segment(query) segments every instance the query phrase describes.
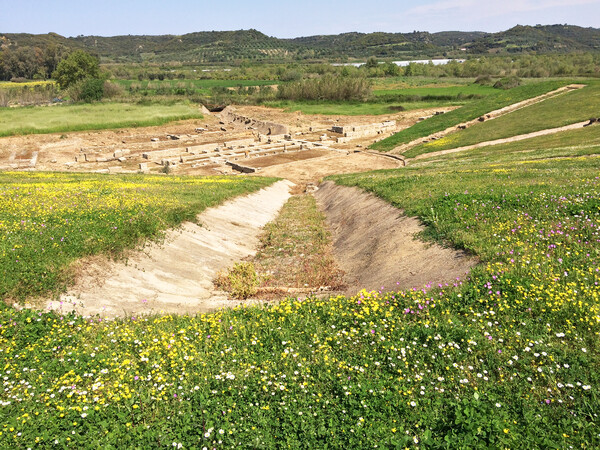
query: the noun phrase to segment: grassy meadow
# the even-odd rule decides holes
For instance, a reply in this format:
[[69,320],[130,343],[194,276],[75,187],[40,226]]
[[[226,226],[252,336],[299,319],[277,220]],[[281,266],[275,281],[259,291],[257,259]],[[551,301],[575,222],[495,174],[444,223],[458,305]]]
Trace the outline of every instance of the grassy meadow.
[[[495,164],[495,147],[476,162],[456,166],[452,159],[420,167],[332,177],[340,184],[363,187],[427,223],[426,236],[478,254],[483,263],[468,276],[449,283],[433,282],[419,290],[384,293],[374,292],[328,299],[288,300],[273,306],[237,308],[204,315],[133,318],[110,321],[4,308],[0,315],[3,366],[5,370],[0,446],[66,446],[218,448],[245,447],[360,447],[503,448],[594,447],[599,444],[598,413],[600,306],[600,185],[596,158],[588,155],[555,160],[552,155],[533,161],[530,153],[521,153],[520,160]],[[588,136],[578,136],[579,144],[587,141]]]
[[193,220],[198,213],[231,197],[253,191],[271,183],[273,179],[257,178],[128,176],[116,176],[52,173],[0,173],[0,297],[20,300],[34,296],[45,295],[62,290],[70,281],[69,265],[78,258],[98,254],[120,255],[124,249],[135,247],[146,239],[159,236],[161,231],[187,220]]
[[[70,281],[70,264],[79,258],[97,254],[119,255],[202,211],[231,197],[259,189],[275,181],[258,177],[196,177],[0,172],[0,308],[0,365],[3,369],[0,396],[0,448],[423,448],[600,448],[600,163],[600,125],[578,130],[422,160],[401,169],[331,176],[336,183],[370,191],[427,226],[419,238],[462,249],[478,257],[481,263],[464,276],[453,280],[433,280],[422,288],[395,292],[360,292],[353,296],[289,298],[277,303],[228,309],[209,314],[130,317],[113,320],[15,308],[6,304],[60,292]],[[274,279],[308,284],[319,275],[318,260],[312,272],[292,258],[272,262],[295,245],[306,255],[328,244],[323,219],[310,198],[298,196],[289,202],[282,215],[265,230],[263,251],[253,262],[272,273],[287,265],[299,266]],[[486,94],[484,88],[461,109],[423,121],[387,140],[382,151],[518,101],[562,87],[567,81],[547,81]],[[15,109],[15,117],[47,124],[66,110],[74,119],[88,108],[98,121],[123,118],[123,105],[104,104]],[[491,133],[539,126],[522,110],[507,115]],[[540,103],[537,113],[558,123],[579,113],[567,110],[563,101]],[[594,110],[585,89],[558,98],[580,95],[571,107],[587,114]],[[195,109],[186,105],[131,105],[130,115],[163,111],[165,107]],[[456,86],[438,86],[458,100]],[[390,90],[402,87],[389,82]]]
[[132,80],[115,80],[113,81],[131,94],[137,94],[150,96],[163,95],[197,95],[210,96],[214,88],[221,88],[225,89],[234,88],[241,88],[267,86],[279,84],[279,81],[267,80],[209,80],[155,80],[151,81],[147,80],[142,81]]
[[[466,152],[463,164],[452,154],[420,167],[332,177],[339,184],[363,187],[428,224],[424,236],[475,253],[483,262],[466,277],[446,283],[433,281],[422,289],[388,293],[362,292],[353,297],[289,299],[277,305],[239,308],[198,316],[135,317],[111,321],[5,308],[0,312],[1,363],[5,368],[0,447],[63,446],[218,448],[247,447],[324,447],[525,448],[595,448],[600,442],[598,427],[600,346],[600,183],[597,159],[600,143],[596,130],[590,127],[562,137],[549,136],[521,143]],[[41,196],[39,202],[52,205],[51,198]],[[180,188],[160,193],[172,197]],[[30,248],[40,251],[41,241]],[[12,222],[19,229],[18,214]],[[69,235],[80,234],[76,226]]]
[[15,135],[37,134],[130,127],[153,126],[160,125],[174,121],[198,118],[203,118],[197,105],[185,103],[106,103],[84,104],[58,105],[43,107],[0,108],[0,137]]

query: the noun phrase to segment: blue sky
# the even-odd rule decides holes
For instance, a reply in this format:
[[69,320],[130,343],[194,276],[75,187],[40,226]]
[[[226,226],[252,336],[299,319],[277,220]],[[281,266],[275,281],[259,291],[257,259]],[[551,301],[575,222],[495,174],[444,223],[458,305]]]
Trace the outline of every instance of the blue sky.
[[362,0],[303,0],[290,2],[281,0],[199,0],[97,0],[90,2],[83,0],[0,0],[0,33],[40,33],[55,32],[64,36],[91,35],[111,36],[129,34],[183,34],[196,31],[231,30],[254,28],[269,35],[279,37],[294,37],[321,34],[335,34],[351,31],[369,32],[376,31],[396,32],[427,31],[433,32],[454,30],[495,32],[507,29],[517,24],[526,25],[563,23],[600,28],[600,0]]

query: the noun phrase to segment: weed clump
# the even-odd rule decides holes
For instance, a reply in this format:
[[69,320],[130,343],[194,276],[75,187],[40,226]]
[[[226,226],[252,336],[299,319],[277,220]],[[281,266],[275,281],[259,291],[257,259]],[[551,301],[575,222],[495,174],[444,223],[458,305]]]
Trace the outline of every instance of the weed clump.
[[250,262],[241,262],[236,264],[228,271],[219,273],[215,281],[216,286],[230,293],[235,299],[248,299],[257,293],[260,280],[260,278],[256,271],[254,264]]

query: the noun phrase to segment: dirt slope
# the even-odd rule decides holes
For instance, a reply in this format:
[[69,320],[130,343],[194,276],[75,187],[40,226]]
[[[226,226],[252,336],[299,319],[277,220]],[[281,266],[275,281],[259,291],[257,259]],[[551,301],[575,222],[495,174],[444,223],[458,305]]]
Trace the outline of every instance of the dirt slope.
[[217,272],[254,253],[258,242],[257,236],[263,226],[274,218],[290,196],[289,190],[292,185],[289,181],[281,181],[254,194],[232,200],[218,207],[208,209],[198,216],[199,225],[187,222],[179,229],[169,231],[164,245],[153,245],[129,258],[128,263],[97,262],[86,268],[73,289],[58,301],[49,302],[48,307],[65,311],[75,310],[82,315],[99,314],[104,317],[125,316],[136,316],[141,313],[163,312],[168,313],[189,313],[206,312],[225,306],[232,306],[235,302],[228,301],[225,293],[214,290],[212,281]]
[[347,294],[352,296],[362,289],[387,291],[422,287],[428,283],[439,283],[453,280],[464,275],[477,261],[461,251],[444,248],[436,244],[425,243],[414,236],[424,228],[417,219],[404,216],[401,211],[375,196],[359,189],[339,186],[327,180],[314,194],[319,205],[327,216],[327,222],[333,236],[334,254],[341,269],[346,272]]

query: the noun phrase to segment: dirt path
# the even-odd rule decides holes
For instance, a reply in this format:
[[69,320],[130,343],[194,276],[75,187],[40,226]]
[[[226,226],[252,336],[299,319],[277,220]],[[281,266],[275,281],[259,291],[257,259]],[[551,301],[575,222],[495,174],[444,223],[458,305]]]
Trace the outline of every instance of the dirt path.
[[[539,96],[509,105],[500,109],[492,111],[484,115],[487,120],[491,120],[512,112],[532,105],[561,94],[585,87],[583,84],[571,84]],[[466,128],[479,122],[479,118],[470,121],[455,125],[444,130],[412,141],[394,148],[388,153],[395,154],[403,154],[408,150],[416,146],[434,139],[439,139],[462,128]]]
[[258,234],[263,226],[274,218],[290,196],[291,182],[284,180],[253,194],[232,200],[218,207],[208,209],[198,216],[198,225],[188,222],[178,229],[169,231],[164,245],[154,244],[129,258],[128,263],[96,262],[85,268],[75,287],[58,301],[48,302],[49,308],[65,311],[75,310],[82,315],[92,315],[99,314],[104,317],[129,316],[151,313],[194,313],[211,311],[223,306],[232,306],[237,302],[229,301],[224,293],[215,290],[212,281],[217,272],[229,266],[234,262],[253,254],[258,243]]
[[397,168],[404,165],[402,161],[364,152],[345,154],[347,153],[332,152],[321,157],[291,162],[263,168],[257,175],[262,176],[270,176],[283,177],[299,184],[317,183],[325,176],[336,174],[361,172],[380,169],[388,169]]
[[536,137],[553,134],[576,129],[582,128],[590,122],[587,119],[586,121],[561,127],[544,130],[506,138],[483,142],[467,146],[422,154],[410,159],[405,160],[407,165],[412,161],[445,155],[488,146],[492,146],[507,143],[514,142]]
[[388,291],[422,287],[428,283],[436,283],[448,282],[464,275],[478,261],[463,252],[441,247],[440,245],[425,243],[414,236],[424,228],[417,219],[404,216],[401,211],[375,196],[359,189],[339,186],[327,180],[314,194],[318,203],[327,216],[327,222],[333,236],[334,254],[342,270],[346,271],[347,295],[353,295],[362,289]]

